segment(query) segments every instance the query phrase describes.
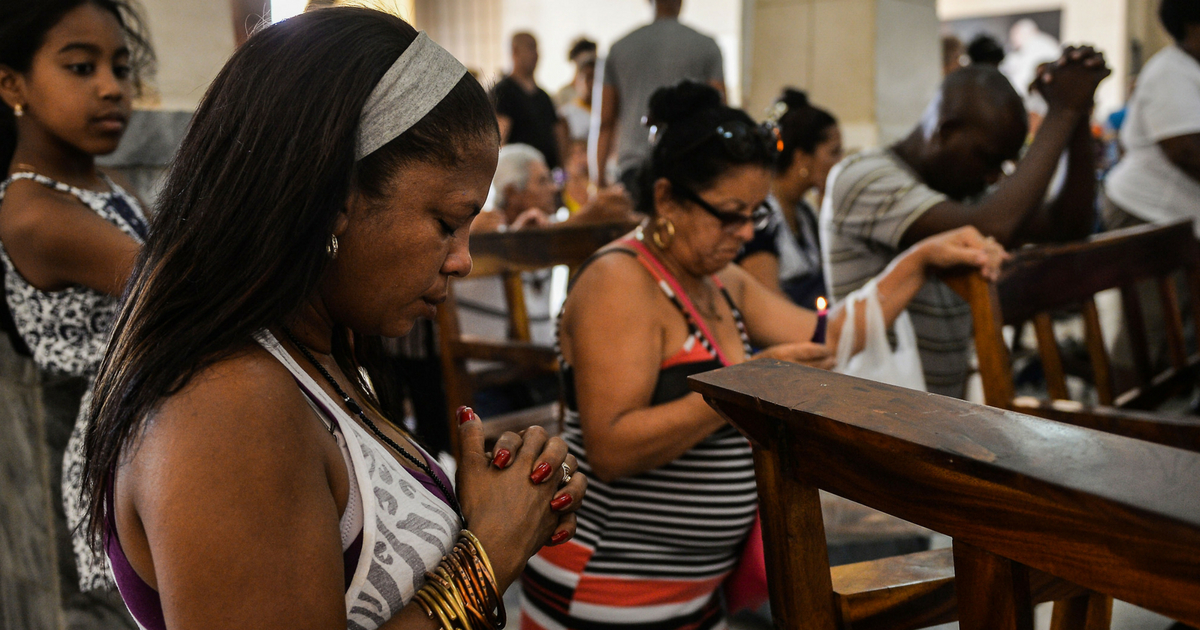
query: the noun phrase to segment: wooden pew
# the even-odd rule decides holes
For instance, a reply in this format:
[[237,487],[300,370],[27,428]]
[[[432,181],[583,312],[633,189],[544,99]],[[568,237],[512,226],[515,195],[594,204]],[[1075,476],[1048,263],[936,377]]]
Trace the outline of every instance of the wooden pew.
[[[1200,323],[1200,248],[1194,236],[1190,220],[1163,226],[1143,226],[1101,234],[1081,242],[1030,248],[1016,252],[997,282],[990,283],[977,273],[963,273],[945,279],[972,307],[975,340],[986,404],[1184,448],[1200,449],[1200,418],[1142,413],[1194,385],[1200,372],[1200,354],[1185,347],[1182,311],[1172,274],[1183,274],[1191,296],[1189,313],[1193,322]],[[1099,405],[1086,405],[1069,400],[1063,358],[1053,331],[1052,314],[1065,312],[1081,313]],[[1094,294],[1115,288],[1121,291],[1125,325],[1129,332],[1137,380],[1132,388],[1119,392],[1102,334]],[[1038,348],[1050,396],[1049,400],[1015,396],[1011,353],[1002,333],[1004,325],[1019,325],[1029,320],[1035,324]],[[1140,281],[1153,281],[1163,302],[1163,321],[1146,321],[1135,284]],[[1161,327],[1166,333],[1170,366],[1155,374],[1147,341],[1147,326]]]
[[[567,264],[573,270],[599,248],[633,229],[636,224],[620,222],[576,225],[472,235],[470,246],[474,266],[469,279],[498,275],[504,285],[509,338],[505,340],[486,339],[462,334],[452,280],[446,303],[438,310],[437,325],[451,430],[450,434],[455,455],[458,451],[455,412],[462,405],[471,405],[474,393],[479,388],[556,372],[558,368],[554,347],[532,343],[521,273]],[[537,424],[556,432],[560,418],[558,404],[552,404],[484,420],[487,439],[493,440],[505,431],[516,430]],[[470,359],[496,361],[506,365],[501,371],[482,375],[469,373],[466,362]]]
[[[816,630],[840,628],[916,628],[957,617],[963,630],[1029,630],[1033,622],[1032,604],[1042,599],[1073,598],[1056,613],[1059,628],[1107,628],[1108,594],[1191,624],[1200,623],[1200,453],[775,361],[759,360],[691,377],[691,387],[750,439],[755,449],[772,608],[777,628]],[[823,489],[953,537],[954,611],[931,612],[894,580],[891,592],[862,578],[855,589],[844,577],[836,587],[828,565],[817,489]],[[946,567],[930,561],[926,573],[946,577]],[[925,594],[935,591],[946,586],[917,579]],[[903,616],[896,624],[869,609],[874,603],[875,611]],[[913,562],[894,560],[908,576]]]

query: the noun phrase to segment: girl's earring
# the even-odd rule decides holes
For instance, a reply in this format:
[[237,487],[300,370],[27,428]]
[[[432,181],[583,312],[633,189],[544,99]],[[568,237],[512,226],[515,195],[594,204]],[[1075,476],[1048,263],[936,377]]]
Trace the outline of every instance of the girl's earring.
[[327,243],[326,251],[328,256],[331,260],[335,260],[338,255],[339,246],[337,237],[333,234],[331,234]]
[[799,173],[800,177],[808,178],[809,174],[809,170],[806,168],[801,168],[800,172]]
[[24,108],[22,104],[18,104],[13,106],[14,115],[17,117],[22,117],[24,114]]

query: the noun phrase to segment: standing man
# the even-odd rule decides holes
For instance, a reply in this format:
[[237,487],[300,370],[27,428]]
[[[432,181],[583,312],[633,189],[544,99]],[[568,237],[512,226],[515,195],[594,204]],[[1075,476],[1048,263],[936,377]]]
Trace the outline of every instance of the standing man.
[[536,84],[534,74],[539,58],[536,39],[529,32],[514,33],[511,42],[513,72],[497,83],[493,89],[493,95],[501,136],[502,144],[527,144],[539,150],[545,158],[546,163],[551,170],[560,166],[560,129],[556,109],[549,95]]
[[713,39],[678,22],[683,0],[651,0],[655,13],[655,21],[628,34],[613,45],[603,67],[603,82],[599,128],[594,161],[598,171],[592,175],[602,187],[607,181],[605,170],[615,140],[617,144],[619,180],[627,191],[636,191],[636,170],[649,154],[648,130],[642,123],[651,96],[658,88],[676,84],[686,79],[711,85],[725,96],[722,53]]

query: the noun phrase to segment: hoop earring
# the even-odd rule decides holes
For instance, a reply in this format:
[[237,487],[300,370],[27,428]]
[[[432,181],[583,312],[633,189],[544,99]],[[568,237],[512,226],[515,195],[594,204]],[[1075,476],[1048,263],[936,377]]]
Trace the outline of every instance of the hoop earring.
[[24,105],[18,104],[13,106],[14,116],[18,118],[24,116]]
[[[673,241],[675,234],[675,227],[671,221],[664,217],[660,217],[655,220],[655,229],[652,234],[652,240],[658,248],[665,251]],[[665,243],[663,242],[662,235],[663,230],[668,235]]]
[[327,243],[326,250],[327,256],[332,260],[337,260],[339,249],[339,244],[336,235],[332,234],[331,233]]

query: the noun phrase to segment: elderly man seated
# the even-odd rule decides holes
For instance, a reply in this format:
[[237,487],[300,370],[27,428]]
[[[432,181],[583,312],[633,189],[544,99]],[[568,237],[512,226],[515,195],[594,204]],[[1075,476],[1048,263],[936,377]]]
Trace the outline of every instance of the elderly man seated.
[[[576,223],[627,220],[632,217],[631,205],[619,187],[604,191],[577,212],[558,222],[558,189],[540,152],[529,145],[513,144],[501,148],[489,202],[490,207],[477,216],[471,228],[472,233],[554,227]],[[505,339],[508,334],[504,288],[500,278],[493,276],[479,278],[471,277],[456,281],[455,288],[460,325],[463,333],[493,339]],[[556,376],[483,391],[477,394],[475,410],[485,417],[556,400],[558,386]],[[532,342],[551,346],[555,340],[551,295],[556,276],[548,269],[523,274],[525,297]],[[470,362],[469,369],[484,370],[494,366],[481,362]]]
[[[831,171],[819,223],[827,283],[836,300],[841,299],[882,272],[901,251],[929,236],[970,224],[1008,248],[1030,242],[1071,240],[1087,236],[1095,225],[1095,184],[1094,153],[1089,124],[1095,89],[1109,73],[1102,55],[1088,48],[1069,48],[1063,58],[1044,69],[1033,86],[1047,100],[1049,111],[1023,157],[1006,178],[1001,175],[1020,155],[1029,129],[1023,100],[996,68],[975,65],[950,73],[924,119],[908,137],[893,146],[849,156]],[[917,336],[927,388],[931,392],[964,398],[972,333],[969,307],[943,283],[931,278],[907,307]],[[1067,154],[1065,176],[1057,198],[1046,204],[1047,191],[1065,149]]]
[[472,225],[471,233],[511,230],[533,227],[629,220],[633,218],[633,207],[623,188],[618,185],[601,190],[575,212],[559,221],[559,190],[541,153],[534,147],[522,144],[510,144],[501,148],[493,181],[489,208],[480,213]]

